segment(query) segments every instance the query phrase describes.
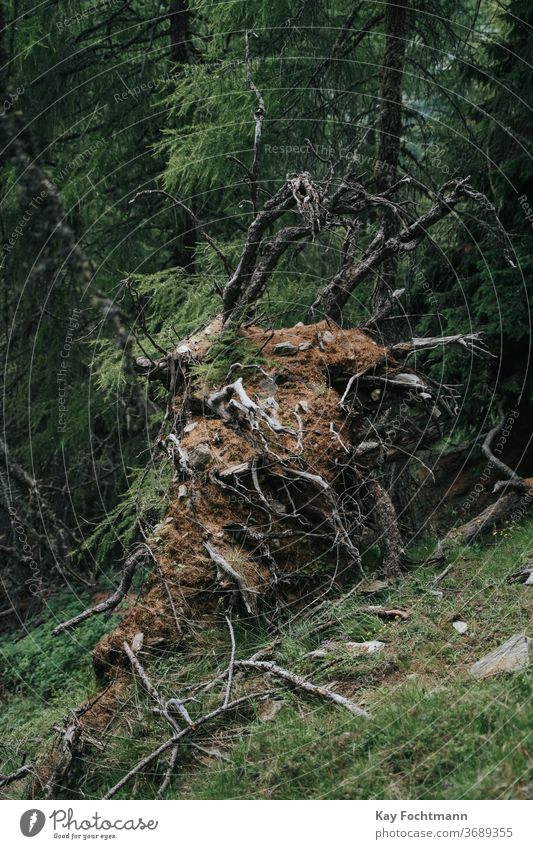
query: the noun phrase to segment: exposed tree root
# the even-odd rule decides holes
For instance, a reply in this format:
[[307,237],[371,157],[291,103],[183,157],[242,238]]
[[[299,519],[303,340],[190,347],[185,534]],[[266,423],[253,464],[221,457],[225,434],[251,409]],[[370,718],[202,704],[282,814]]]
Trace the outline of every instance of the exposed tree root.
[[[386,465],[411,456],[441,433],[441,423],[456,412],[456,394],[413,369],[406,358],[412,353],[456,343],[473,352],[483,351],[478,334],[406,340],[387,348],[379,345],[360,329],[343,329],[334,324],[354,289],[395,255],[414,250],[431,226],[445,218],[462,200],[483,198],[460,179],[447,182],[429,210],[416,217],[390,198],[403,182],[372,196],[348,174],[329,195],[330,184],[315,187],[309,174],[292,175],[260,210],[253,196],[253,213],[237,268],[229,275],[222,294],[222,311],[210,324],[159,358],[139,357],[135,368],[148,379],[162,382],[168,391],[167,411],[156,442],[175,469],[166,518],[149,534],[148,545],[156,565],[145,583],[142,599],[131,605],[117,628],[101,640],[92,656],[97,677],[118,691],[127,679],[126,660],[173,729],[172,736],[129,771],[103,798],[112,798],[135,776],[166,752],[171,754],[160,792],[165,792],[177,761],[179,744],[210,721],[267,694],[258,693],[231,700],[233,670],[261,672],[285,681],[299,691],[334,702],[360,717],[368,714],[341,694],[312,683],[268,660],[236,660],[233,629],[230,621],[232,652],[221,706],[191,721],[182,700],[162,701],[134,652],[135,638],[142,633],[144,652],[164,641],[182,643],[196,623],[218,619],[231,605],[234,616],[262,617],[270,623],[286,611],[316,605],[333,586],[350,594],[360,578],[363,548],[376,542],[382,553],[382,573],[397,576],[405,560],[395,508],[381,482]],[[346,219],[374,206],[393,207],[398,232],[377,232],[359,260],[355,259],[353,239],[348,239],[340,269],[318,295],[313,308],[329,319],[277,331],[242,322],[261,297],[282,253],[298,240],[313,239],[322,228],[346,228]],[[210,380],[209,362],[222,331],[234,333],[237,342],[253,350],[253,366],[228,362],[225,379]],[[57,635],[98,613],[115,608],[128,592],[136,562],[143,556],[139,548],[127,562],[121,584],[111,598],[54,629]],[[57,786],[69,767],[70,744],[66,741],[46,788]],[[272,232],[273,225],[289,211],[298,221]],[[256,113],[256,155],[263,114]],[[89,714],[83,721],[98,727],[103,723]],[[249,83],[261,107],[261,96],[249,76]],[[178,731],[176,712],[186,724]],[[254,187],[255,165],[249,176]]]
[[108,613],[115,609],[125,597],[131,585],[135,573],[141,562],[145,561],[150,555],[150,550],[145,544],[137,547],[133,553],[127,558],[124,564],[122,577],[119,585],[114,593],[106,600],[84,611],[71,619],[60,624],[52,632],[55,637],[63,632],[72,629],[93,616],[103,613]]

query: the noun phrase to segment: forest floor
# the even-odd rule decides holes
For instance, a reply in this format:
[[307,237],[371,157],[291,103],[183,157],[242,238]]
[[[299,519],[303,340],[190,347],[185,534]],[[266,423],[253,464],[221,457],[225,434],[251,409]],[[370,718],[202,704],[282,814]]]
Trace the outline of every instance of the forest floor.
[[[448,574],[436,582],[439,570],[420,566],[395,583],[363,585],[347,599],[330,597],[318,611],[300,614],[274,634],[235,616],[234,623],[238,659],[271,646],[269,658],[316,683],[329,684],[371,712],[372,720],[352,716],[341,708],[298,695],[276,684],[270,698],[219,720],[191,739],[202,748],[181,747],[174,779],[163,798],[216,799],[368,799],[377,798],[420,799],[533,798],[533,681],[530,672],[521,672],[476,681],[469,671],[473,663],[514,634],[531,634],[533,586],[507,583],[508,576],[531,554],[533,522],[497,532],[489,544],[457,551]],[[8,773],[55,743],[65,714],[98,691],[91,667],[91,651],[104,632],[116,625],[119,617],[93,619],[60,639],[50,636],[54,624],[86,607],[88,598],[50,597],[46,619],[13,642],[13,635],[1,637],[0,772]],[[168,738],[168,726],[154,712],[147,696],[134,681],[126,688],[113,725],[89,742],[75,766],[77,793],[66,787],[64,797],[99,798],[144,755]],[[195,626],[186,646],[176,649],[168,642],[151,651],[145,668],[162,694],[184,697],[190,684],[210,680],[227,667],[231,642],[223,616],[220,626]],[[164,760],[121,791],[122,798],[154,798],[166,770]],[[225,691],[223,683],[187,705],[193,717],[219,704]],[[353,657],[342,642],[380,640],[385,646],[374,654]],[[264,679],[236,676],[232,697],[264,688]],[[384,620],[366,609],[372,605],[404,610],[408,617]],[[3,798],[25,798],[28,788],[24,781],[8,786]],[[468,624],[467,634],[459,634],[451,624],[460,619]],[[308,655],[322,648],[323,659]]]

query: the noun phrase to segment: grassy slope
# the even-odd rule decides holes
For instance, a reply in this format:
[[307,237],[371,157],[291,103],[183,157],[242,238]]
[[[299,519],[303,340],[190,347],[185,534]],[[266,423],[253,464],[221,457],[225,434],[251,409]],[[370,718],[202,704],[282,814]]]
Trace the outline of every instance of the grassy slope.
[[[277,662],[321,682],[332,683],[372,711],[372,722],[354,718],[340,709],[298,697],[281,687],[275,694],[282,707],[273,720],[263,721],[257,708],[226,720],[197,741],[222,753],[224,760],[183,747],[179,768],[167,798],[533,798],[533,684],[530,672],[477,682],[467,672],[474,661],[516,632],[532,635],[533,588],[505,583],[506,576],[522,561],[532,545],[533,522],[495,537],[495,545],[459,552],[454,567],[439,586],[444,596],[432,596],[434,571],[419,568],[401,582],[371,596],[356,595],[340,604],[330,603],[311,619],[298,619],[284,627],[274,653]],[[93,691],[89,651],[105,624],[94,620],[72,635],[56,640],[48,636],[51,627],[44,624],[10,647],[5,639],[0,645],[0,658],[8,693],[0,717],[3,771],[7,771],[51,742],[51,725]],[[134,685],[120,709],[120,720],[103,751],[91,750],[80,766],[77,784],[86,797],[99,797],[143,755],[168,736],[165,724],[153,716],[146,696]],[[229,634],[222,628],[198,629],[186,654],[164,647],[149,667],[150,675],[164,694],[184,694],[187,683],[207,680],[226,667]],[[355,640],[381,639],[387,646],[381,654],[363,658],[331,657],[323,661],[305,657],[324,640],[345,636]],[[246,657],[270,642],[267,633],[236,624],[238,656]],[[125,790],[124,798],[154,796],[165,768],[164,762]],[[372,602],[411,610],[409,620],[385,623],[360,609]],[[214,690],[198,705],[190,705],[192,714],[220,703],[221,690]],[[263,681],[236,680],[234,694],[260,688]],[[461,637],[451,626],[455,618],[469,622],[469,634]],[[12,798],[24,793],[22,783],[9,789]],[[325,630],[317,631],[318,623],[332,622]]]

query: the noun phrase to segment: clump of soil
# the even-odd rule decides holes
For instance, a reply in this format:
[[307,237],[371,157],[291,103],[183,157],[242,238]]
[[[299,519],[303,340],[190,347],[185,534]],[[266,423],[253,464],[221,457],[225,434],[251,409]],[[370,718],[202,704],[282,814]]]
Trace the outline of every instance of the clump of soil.
[[[205,546],[210,543],[249,589],[248,615],[275,608],[283,598],[293,597],[294,581],[301,581],[303,597],[309,590],[309,575],[320,585],[334,562],[342,573],[351,563],[332,542],[333,532],[321,527],[332,509],[319,484],[287,474],[284,466],[318,477],[334,486],[352,449],[351,430],[334,383],[344,390],[350,376],[382,364],[386,351],[358,329],[344,330],[325,322],[272,331],[252,326],[243,331],[248,342],[260,351],[260,366],[241,369],[231,375],[230,382],[240,375],[248,397],[282,426],[278,433],[257,415],[255,431],[240,413],[223,420],[208,408],[206,385],[187,387],[194,399],[183,423],[180,447],[189,460],[189,473],[177,473],[168,495],[168,513],[150,542],[156,561],[141,601],[128,611],[119,627],[100,642],[94,654],[95,669],[104,679],[123,658],[122,643],[142,631],[145,648],[168,639],[180,641],[188,621],[202,619],[233,602],[246,614],[241,593],[230,572],[219,569]],[[207,350],[202,339],[194,338],[194,361]],[[187,406],[182,385],[175,397],[175,410]]]

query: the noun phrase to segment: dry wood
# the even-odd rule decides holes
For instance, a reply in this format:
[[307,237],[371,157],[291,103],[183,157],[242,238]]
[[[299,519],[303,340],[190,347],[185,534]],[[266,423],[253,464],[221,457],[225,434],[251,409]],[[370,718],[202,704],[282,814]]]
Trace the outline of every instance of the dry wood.
[[506,420],[506,415],[501,411],[501,415],[500,419],[496,425],[489,431],[482,445],[482,452],[492,465],[498,469],[505,477],[510,482],[519,489],[524,490],[528,487],[522,478],[506,464],[500,459],[495,456],[491,447],[494,439],[502,429]]
[[67,725],[61,739],[59,757],[51,774],[43,789],[44,798],[49,799],[53,798],[62,785],[70,768],[76,749],[81,737],[82,728],[76,715],[71,723]]
[[443,560],[449,547],[458,544],[469,544],[501,524],[506,519],[515,511],[521,515],[533,507],[533,490],[529,488],[524,492],[518,492],[507,489],[500,495],[495,502],[489,505],[479,514],[462,525],[451,529],[439,543],[427,562],[439,562]]
[[394,344],[389,349],[391,353],[396,356],[406,356],[412,353],[427,350],[432,350],[454,344],[458,344],[471,351],[486,354],[488,353],[487,349],[480,344],[483,335],[479,333],[462,334],[458,334],[441,337],[423,337],[419,338],[415,337],[408,341]]
[[271,691],[264,691],[245,695],[228,703],[225,707],[223,705],[195,720],[194,725],[187,726],[178,733],[174,735],[142,759],[101,798],[105,800],[112,798],[136,775],[140,773],[162,754],[175,746],[194,731],[222,714],[235,709],[254,699],[266,698],[271,695]]
[[328,700],[346,709],[351,713],[357,716],[361,716],[367,718],[371,718],[369,713],[344,696],[326,687],[313,684],[302,677],[285,669],[270,661],[263,661],[245,660],[235,662],[235,667],[242,669],[250,669],[274,676],[288,682],[297,688],[311,695]]
[[10,774],[0,774],[0,788],[7,786],[12,783],[24,777],[33,771],[34,767],[33,763],[27,763],[20,767],[16,770]]
[[235,658],[236,647],[234,631],[231,621],[227,615],[226,620],[229,629],[231,642],[231,650],[230,661],[227,673],[227,684],[223,703],[223,707],[227,707],[229,703],[231,695],[231,690],[233,681],[233,677]]
[[250,615],[254,615],[257,611],[256,599],[254,595],[247,585],[242,575],[239,574],[210,542],[205,542],[204,546],[210,557],[217,567],[231,579],[236,584],[244,603],[246,610]]
[[251,195],[254,214],[257,215],[257,175],[259,155],[259,151],[263,124],[266,112],[264,98],[254,82],[252,74],[252,62],[249,45],[249,32],[245,32],[245,54],[246,74],[248,86],[255,95],[257,100],[257,107],[254,113],[255,123],[255,128],[253,146],[253,160],[250,172]]
[[479,193],[474,191],[468,184],[467,179],[449,181],[441,188],[431,208],[397,233],[386,238],[380,230],[359,261],[354,262],[349,259],[319,293],[313,305],[313,310],[324,314],[335,320],[339,320],[343,309],[355,288],[373,272],[391,258],[415,250],[434,225],[451,213],[462,200],[471,199],[479,201],[484,197]]
[[109,612],[115,609],[125,597],[130,587],[135,573],[140,564],[150,556],[151,558],[151,552],[147,545],[143,544],[136,548],[134,552],[127,558],[124,564],[122,577],[119,585],[114,593],[106,600],[88,609],[67,621],[60,624],[51,632],[55,637],[63,632],[76,627],[80,624],[93,616],[103,613]]
[[510,583],[523,583],[529,586],[533,586],[533,564],[530,560],[519,569],[508,576],[507,581]]
[[[125,640],[123,646],[124,650],[129,659],[134,670],[138,676],[144,688],[159,707],[159,712],[169,724],[174,733],[179,734],[181,729],[172,715],[172,710],[178,708],[182,716],[184,715],[189,727],[195,727],[181,701],[176,699],[170,699],[165,702],[149,678],[142,665],[138,659],[135,653]],[[169,785],[176,766],[178,754],[178,748],[176,745],[172,750],[166,772],[158,791],[158,797],[161,797]]]

